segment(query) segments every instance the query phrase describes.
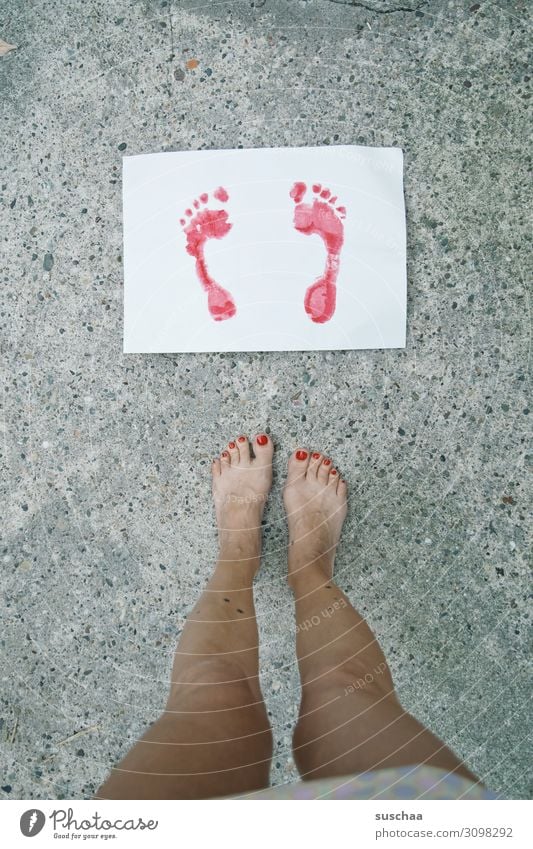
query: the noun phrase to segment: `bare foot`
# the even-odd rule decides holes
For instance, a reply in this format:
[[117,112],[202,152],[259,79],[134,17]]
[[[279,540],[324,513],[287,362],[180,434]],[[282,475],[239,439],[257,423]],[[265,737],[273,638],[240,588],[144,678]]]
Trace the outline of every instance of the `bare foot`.
[[303,203],[302,199],[307,189],[305,183],[295,183],[290,194],[296,205],[294,213],[294,225],[297,230],[306,235],[318,234],[322,238],[327,253],[325,271],[307,290],[304,299],[305,311],[315,323],[324,323],[330,320],[335,312],[336,302],[336,283],[339,271],[340,255],[344,240],[344,226],[342,222],[346,215],[345,207],[336,205],[337,197],[332,195],[331,191],[317,183],[312,186],[314,196],[312,204]]
[[212,470],[213,480],[213,492],[221,550],[221,560],[233,560],[241,556],[254,557],[259,555],[261,532],[261,520],[272,482],[272,469],[273,443],[266,434],[258,434],[251,443],[246,436],[242,435],[230,441],[218,459],[213,460]]
[[287,515],[289,531],[289,580],[291,584],[304,574],[305,567],[315,563],[324,571],[327,580],[332,578],[336,548],[340,538],[342,527],[347,511],[347,487],[328,457],[318,452],[310,453],[303,448],[294,452],[289,461],[287,482],[284,491],[284,502]]
[[[207,193],[202,193],[185,212],[184,217],[180,221],[187,239],[186,248],[188,253],[196,259],[196,269],[198,277],[208,297],[208,309],[214,321],[220,321],[233,317],[236,312],[236,306],[230,293],[211,278],[205,260],[205,243],[211,239],[222,239],[231,229],[232,225],[229,221],[227,211],[222,209],[205,208],[209,198]],[[214,191],[213,196],[219,203],[225,203],[229,197],[227,191],[221,187]]]

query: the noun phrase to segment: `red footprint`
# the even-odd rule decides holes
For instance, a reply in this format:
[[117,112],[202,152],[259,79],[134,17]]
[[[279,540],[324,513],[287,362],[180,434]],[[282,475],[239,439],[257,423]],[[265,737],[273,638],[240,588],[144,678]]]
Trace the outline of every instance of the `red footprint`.
[[318,184],[313,185],[312,189],[315,196],[312,203],[307,204],[301,202],[307,190],[305,183],[296,182],[289,194],[296,204],[294,215],[294,225],[297,230],[307,235],[318,234],[323,239],[327,252],[326,266],[323,274],[307,289],[304,300],[305,311],[315,323],[324,323],[330,320],[335,312],[336,300],[336,284],[340,263],[340,254],[344,240],[344,226],[342,222],[347,212],[343,206],[335,206],[338,197],[331,195],[330,190]]
[[[208,297],[208,309],[214,321],[220,321],[233,317],[236,313],[236,306],[230,293],[212,279],[209,274],[204,255],[204,248],[207,241],[212,238],[220,239],[227,235],[233,225],[228,220],[228,212],[224,209],[211,209],[205,208],[208,198],[208,193],[203,193],[193,202],[192,207],[185,210],[185,218],[179,219],[187,239],[186,249],[188,253],[195,258],[197,275]],[[213,198],[224,204],[229,198],[227,191],[221,187],[213,191]]]

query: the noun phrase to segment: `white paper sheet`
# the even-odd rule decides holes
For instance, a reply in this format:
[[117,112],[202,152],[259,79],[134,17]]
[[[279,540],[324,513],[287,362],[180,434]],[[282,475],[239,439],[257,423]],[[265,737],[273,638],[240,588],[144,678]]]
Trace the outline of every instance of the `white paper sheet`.
[[124,352],[186,352],[396,348],[405,346],[406,318],[406,242],[403,188],[403,155],[401,149],[342,146],[312,148],[283,148],[162,153],[123,158],[124,260]]

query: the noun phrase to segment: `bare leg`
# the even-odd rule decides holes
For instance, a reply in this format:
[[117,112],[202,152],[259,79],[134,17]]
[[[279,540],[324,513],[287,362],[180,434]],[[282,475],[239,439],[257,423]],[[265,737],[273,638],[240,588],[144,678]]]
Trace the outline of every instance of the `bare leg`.
[[262,512],[271,485],[273,445],[270,439],[262,435],[254,439],[252,459],[248,438],[239,436],[213,463],[213,490],[219,530],[220,554],[214,573],[199,601],[187,621],[175,655],[170,693],[164,713],[113,771],[96,795],[102,798],[135,799],[209,798],[245,792],[268,786],[272,750],[272,735],[258,680],[258,637],[253,597],[252,583],[260,562]]
[[347,508],[347,488],[328,458],[317,452],[313,454],[300,450],[291,457],[284,497],[289,526],[289,583],[295,595],[297,630],[297,651],[302,687],[300,714],[293,741],[295,760],[302,777],[308,779],[352,774],[374,769],[426,763],[477,780],[457,757],[433,734],[402,708],[395,693],[392,678],[380,646],[366,622],[332,580],[334,558]]

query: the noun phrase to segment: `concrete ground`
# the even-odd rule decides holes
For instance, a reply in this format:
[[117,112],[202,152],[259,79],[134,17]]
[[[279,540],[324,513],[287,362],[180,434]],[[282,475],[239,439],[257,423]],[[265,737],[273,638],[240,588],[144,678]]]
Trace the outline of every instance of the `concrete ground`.
[[[285,531],[279,494],[287,455],[299,444],[330,451],[350,483],[351,506],[337,566],[338,581],[369,620],[381,641],[406,706],[444,738],[499,795],[516,798],[529,795],[526,497],[523,472],[529,411],[526,396],[529,321],[526,273],[526,2],[290,0],[145,1],[133,0],[6,0],[1,37],[19,47],[0,59],[2,113],[2,364],[4,368],[3,475],[7,496],[2,523],[2,793],[5,798],[89,798],[106,773],[162,708],[176,634],[212,567],[216,547],[209,483],[210,457],[235,433],[268,429],[277,444],[275,493],[266,515],[264,564],[257,583],[264,691],[275,732],[274,784],[295,778],[289,744],[298,700],[291,599],[285,581]],[[122,354],[121,154],[216,147],[336,144],[399,145],[405,150],[405,190],[408,215],[408,341],[406,349],[321,353],[147,356]]]

